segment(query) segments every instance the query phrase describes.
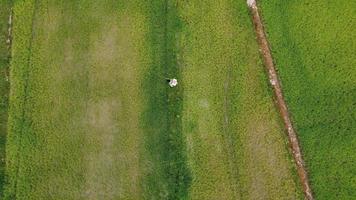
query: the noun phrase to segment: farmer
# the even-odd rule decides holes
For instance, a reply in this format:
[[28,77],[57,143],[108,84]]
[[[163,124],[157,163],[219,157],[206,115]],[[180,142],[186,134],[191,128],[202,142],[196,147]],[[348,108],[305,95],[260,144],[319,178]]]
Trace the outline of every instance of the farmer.
[[170,87],[174,87],[177,86],[178,82],[177,79],[173,78],[174,79],[166,79]]

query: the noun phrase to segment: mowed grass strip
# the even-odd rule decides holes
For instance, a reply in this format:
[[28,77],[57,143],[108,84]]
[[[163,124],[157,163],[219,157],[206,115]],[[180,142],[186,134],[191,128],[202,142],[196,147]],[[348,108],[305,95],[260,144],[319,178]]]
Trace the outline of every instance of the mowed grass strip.
[[11,12],[11,6],[12,4],[10,0],[0,0],[0,60],[0,198],[2,197],[3,191],[4,180],[5,170],[5,148],[7,128],[8,107],[9,85],[9,72],[10,52],[7,44],[8,34],[8,24],[9,16]]
[[194,1],[178,3],[179,13],[184,25],[182,32],[179,36],[180,56],[180,66],[182,73],[184,89],[183,98],[183,133],[187,142],[189,166],[193,177],[189,193],[190,199],[301,199],[302,195],[292,160],[288,152],[286,136],[273,103],[266,76],[262,65],[245,1],[236,1],[221,0],[217,1]]
[[353,199],[356,195],[355,169],[356,153],[356,128],[355,123],[356,109],[355,105],[356,91],[356,73],[355,69],[356,63],[355,51],[356,47],[354,25],[356,21],[355,15],[356,11],[356,1],[319,1],[315,0],[289,1],[273,0],[271,1],[261,1],[263,17],[277,68],[278,68],[286,99],[288,105],[299,136],[310,178],[312,188],[316,199]]

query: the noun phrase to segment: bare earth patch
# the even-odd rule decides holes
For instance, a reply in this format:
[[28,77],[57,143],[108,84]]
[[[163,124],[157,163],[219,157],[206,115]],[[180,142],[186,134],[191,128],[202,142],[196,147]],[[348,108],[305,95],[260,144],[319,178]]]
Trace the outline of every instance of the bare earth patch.
[[88,118],[89,126],[92,131],[88,132],[88,136],[89,145],[92,145],[92,151],[88,155],[88,178],[87,176],[88,187],[86,193],[89,199],[94,199],[103,198],[110,199],[120,196],[120,188],[116,184],[115,176],[113,176],[115,156],[115,152],[113,147],[114,137],[113,133],[117,125],[114,119],[114,112],[119,110],[120,105],[114,100],[107,99],[94,103],[89,103],[88,108]]
[[88,153],[85,159],[87,163],[86,176],[86,187],[85,196],[89,199],[137,199],[141,196],[140,177],[140,168],[139,160],[141,137],[142,132],[139,126],[139,119],[141,106],[140,101],[140,70],[142,70],[139,65],[139,48],[137,44],[143,37],[141,32],[136,32],[135,21],[139,19],[125,14],[121,16],[110,16],[104,19],[101,33],[92,34],[91,39],[90,57],[91,59],[88,77],[89,77],[88,87],[90,95],[87,110],[86,120],[88,124],[87,131]]

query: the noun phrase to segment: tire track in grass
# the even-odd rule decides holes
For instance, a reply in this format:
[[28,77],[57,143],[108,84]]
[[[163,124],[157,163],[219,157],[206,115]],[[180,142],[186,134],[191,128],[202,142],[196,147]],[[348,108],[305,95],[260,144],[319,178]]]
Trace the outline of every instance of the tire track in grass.
[[285,127],[287,131],[290,143],[290,147],[296,164],[299,177],[303,187],[303,191],[305,195],[305,198],[310,200],[314,199],[312,193],[309,182],[307,172],[304,165],[305,165],[302,156],[297,135],[293,127],[288,111],[286,103],[284,99],[283,94],[279,80],[278,75],[275,68],[267,39],[264,30],[256,2],[253,0],[248,0],[247,3],[250,8],[252,14],[252,18],[257,36],[257,40],[260,46],[261,53],[265,64],[271,85],[273,89],[276,100],[276,103],[282,117]]

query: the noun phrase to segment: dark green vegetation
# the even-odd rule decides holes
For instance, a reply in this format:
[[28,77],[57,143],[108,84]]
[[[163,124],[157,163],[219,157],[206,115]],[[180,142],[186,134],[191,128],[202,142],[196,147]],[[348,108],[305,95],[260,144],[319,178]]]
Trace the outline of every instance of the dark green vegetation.
[[322,1],[318,0],[288,1],[276,0],[261,0],[263,17],[274,57],[280,76],[288,105],[299,136],[310,177],[311,183],[316,199],[353,199],[356,195],[356,170],[355,166],[356,156],[356,102],[356,53],[356,36],[355,31],[356,17],[356,1],[343,0],[339,1],[327,0]]
[[5,161],[5,147],[7,127],[7,121],[8,101],[9,87],[8,76],[8,72],[10,56],[8,46],[6,42],[8,38],[8,21],[11,10],[10,11],[11,5],[11,0],[0,0],[0,197],[1,199],[3,185],[4,185]]
[[[144,199],[150,199],[153,197],[160,199],[187,199],[188,190],[191,180],[191,175],[186,162],[185,142],[182,133],[182,121],[181,117],[182,107],[182,100],[183,87],[169,88],[165,79],[174,77],[181,80],[180,67],[177,61],[176,31],[177,33],[182,26],[177,14],[177,9],[172,1],[153,1],[150,3],[151,9],[149,14],[150,18],[150,32],[147,38],[152,60],[147,74],[143,82],[147,107],[143,114],[146,145],[145,147],[152,158],[154,171],[144,178]],[[164,182],[158,182],[157,178],[167,180]]]
[[[7,168],[8,182],[5,192],[7,199],[174,199],[301,199],[301,194],[287,147],[285,135],[274,106],[260,59],[245,1],[174,1],[108,0],[104,3],[100,1],[65,1],[19,0],[14,3],[14,35],[9,118],[9,130],[7,148]],[[174,77],[180,81],[177,88],[169,88],[165,79]]]

